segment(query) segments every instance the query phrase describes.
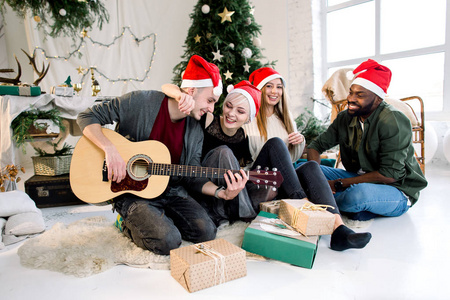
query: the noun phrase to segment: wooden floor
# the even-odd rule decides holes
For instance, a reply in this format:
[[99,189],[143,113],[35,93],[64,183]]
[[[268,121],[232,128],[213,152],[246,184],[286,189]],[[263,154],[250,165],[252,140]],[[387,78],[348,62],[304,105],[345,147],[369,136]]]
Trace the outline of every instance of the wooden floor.
[[[209,299],[334,299],[450,299],[447,289],[450,266],[450,240],[446,225],[450,208],[450,164],[438,165],[427,166],[427,177],[430,185],[422,192],[420,200],[411,210],[401,217],[376,219],[366,230],[371,232],[373,237],[370,243],[365,249],[336,252],[329,249],[329,236],[322,237],[319,243],[319,248],[313,269],[309,270],[278,262],[247,261],[248,275],[243,278],[191,294],[187,292],[170,276],[170,272],[135,268],[124,266],[117,266],[103,273],[85,278],[78,278],[49,271],[28,269],[21,266],[17,252],[20,244],[11,246],[0,252],[0,299],[109,299]],[[114,220],[114,214],[106,207],[82,205],[60,208],[50,208],[42,209],[48,229],[56,222],[63,222],[67,224],[86,217],[102,215]]]

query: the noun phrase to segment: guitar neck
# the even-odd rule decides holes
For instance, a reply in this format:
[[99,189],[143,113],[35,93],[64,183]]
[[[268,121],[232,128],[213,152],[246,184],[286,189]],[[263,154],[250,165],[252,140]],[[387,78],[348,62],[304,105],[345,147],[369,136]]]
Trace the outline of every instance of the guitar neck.
[[[189,177],[217,178],[223,178],[223,176],[229,169],[193,166],[181,165],[168,164],[156,163],[150,163],[148,166],[148,173],[152,175],[176,176]],[[230,170],[234,173],[240,172],[238,170]]]

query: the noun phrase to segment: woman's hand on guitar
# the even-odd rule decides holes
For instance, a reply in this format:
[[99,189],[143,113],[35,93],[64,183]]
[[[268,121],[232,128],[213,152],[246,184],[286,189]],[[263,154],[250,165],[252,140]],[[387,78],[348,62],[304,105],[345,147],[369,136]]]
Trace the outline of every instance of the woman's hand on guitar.
[[108,170],[108,180],[115,181],[119,184],[126,176],[126,164],[125,162],[115,147],[113,148],[112,148],[107,151],[105,151],[106,163]]
[[[233,174],[231,170],[228,170],[224,177],[227,184],[227,188],[219,193],[219,197],[226,200],[230,200],[234,199],[245,186],[248,180],[248,179],[247,175],[245,171],[241,169],[239,173],[237,173]],[[224,193],[221,196],[220,193]]]

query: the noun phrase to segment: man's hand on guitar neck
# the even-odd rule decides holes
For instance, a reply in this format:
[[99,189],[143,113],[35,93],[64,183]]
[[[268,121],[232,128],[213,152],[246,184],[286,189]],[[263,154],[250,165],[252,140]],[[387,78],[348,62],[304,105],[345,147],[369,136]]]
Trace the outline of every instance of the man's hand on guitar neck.
[[218,197],[225,200],[230,200],[234,199],[245,186],[248,180],[248,179],[247,175],[245,171],[241,169],[239,173],[237,173],[233,174],[231,170],[228,170],[226,174],[224,174],[224,177],[227,184],[226,190],[222,190],[218,193]]

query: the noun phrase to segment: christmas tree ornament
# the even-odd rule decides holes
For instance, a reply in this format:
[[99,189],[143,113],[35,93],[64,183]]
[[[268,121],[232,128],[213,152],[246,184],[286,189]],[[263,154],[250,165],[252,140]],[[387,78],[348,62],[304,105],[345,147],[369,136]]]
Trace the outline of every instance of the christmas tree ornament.
[[34,19],[37,23],[41,22],[41,18],[37,15],[35,17],[34,15]]
[[230,43],[229,46],[231,49],[234,49],[235,46],[234,43]]
[[82,38],[86,38],[88,33],[85,29],[83,29],[80,35]]
[[223,55],[220,54],[220,50],[217,50],[217,52],[212,52],[212,53],[214,56],[213,60],[219,60],[217,61],[221,62],[221,60],[223,56]]
[[244,72],[248,72],[249,74],[250,64],[249,66],[246,59],[245,61],[245,65],[243,66],[244,68]]
[[226,7],[225,7],[222,13],[218,13],[218,14],[222,19],[221,18],[221,23],[224,23],[226,21],[232,22],[231,17],[235,12],[236,11],[228,11]]
[[64,10],[63,8],[59,10],[59,14],[62,16],[66,16],[67,13],[65,9]]
[[231,73],[228,69],[226,73],[224,73],[225,77],[226,80],[230,79],[231,81],[233,73]]
[[210,39],[212,35],[212,34],[208,32],[206,35],[207,39]]
[[254,37],[252,42],[254,46],[259,47],[263,44],[262,43],[260,39],[256,37]]
[[244,48],[242,51],[242,55],[243,57],[249,59],[247,58],[251,58],[252,54],[252,53],[251,49],[247,48]]
[[80,74],[84,74],[85,69],[81,66],[80,66],[77,68],[76,69],[79,75]]
[[251,15],[254,15],[255,9],[254,7],[251,7],[250,12]]
[[246,20],[246,25],[250,25],[251,23],[252,22],[250,17],[249,16]]
[[205,4],[206,5],[203,5],[201,9],[204,14],[208,14],[210,12],[210,8],[209,5]]
[[195,39],[195,43],[200,43],[201,38],[198,34],[193,38]]

